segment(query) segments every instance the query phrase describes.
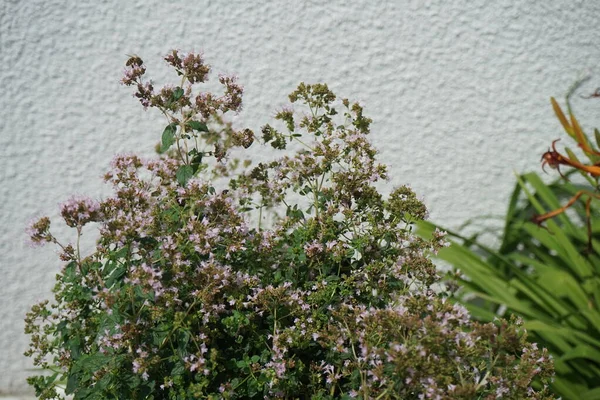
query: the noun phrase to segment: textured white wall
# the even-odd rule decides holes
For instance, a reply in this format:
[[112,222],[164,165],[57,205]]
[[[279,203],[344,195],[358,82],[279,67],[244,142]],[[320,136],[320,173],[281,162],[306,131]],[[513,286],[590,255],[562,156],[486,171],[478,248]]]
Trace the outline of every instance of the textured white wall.
[[[114,153],[136,151],[150,154],[164,124],[155,112],[144,113],[128,89],[118,84],[127,54],[139,53],[157,83],[166,82],[168,70],[160,59],[169,49],[203,51],[214,70],[237,74],[245,87],[245,110],[236,120],[255,129],[268,120],[300,81],[326,81],[338,95],[361,101],[374,121],[372,139],[381,151],[381,160],[389,165],[394,185],[410,183],[429,205],[433,219],[454,228],[469,217],[491,213],[502,214],[514,180],[513,172],[539,168],[539,158],[552,139],[562,135],[549,106],[549,96],[562,96],[578,75],[587,70],[597,74],[600,57],[599,1],[460,0],[451,2],[439,0],[317,1],[164,1],[0,0],[0,245],[0,393],[23,392],[29,363],[22,355],[26,347],[22,319],[31,302],[49,297],[54,277],[60,265],[51,247],[31,251],[24,243],[24,226],[34,215],[57,215],[57,204],[72,194],[99,196],[107,192],[100,179]],[[576,100],[584,127],[597,126],[600,102]],[[583,88],[591,93],[600,84],[598,74]],[[68,230],[59,233],[67,239]]]

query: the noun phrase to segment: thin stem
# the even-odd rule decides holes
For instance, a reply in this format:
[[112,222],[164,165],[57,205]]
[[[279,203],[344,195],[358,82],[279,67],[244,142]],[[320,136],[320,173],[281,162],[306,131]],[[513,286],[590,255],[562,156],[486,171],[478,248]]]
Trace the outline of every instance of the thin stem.
[[274,320],[273,335],[273,339],[275,338],[277,327],[277,308],[275,307],[273,315]]
[[180,124],[181,136],[185,149],[185,164],[189,165],[190,164],[189,159],[189,152],[186,138],[185,137],[186,131],[185,127],[185,123]]
[[76,249],[77,262],[79,267],[81,268],[81,263],[80,244],[81,232],[82,228],[79,224],[76,228],[77,232]]

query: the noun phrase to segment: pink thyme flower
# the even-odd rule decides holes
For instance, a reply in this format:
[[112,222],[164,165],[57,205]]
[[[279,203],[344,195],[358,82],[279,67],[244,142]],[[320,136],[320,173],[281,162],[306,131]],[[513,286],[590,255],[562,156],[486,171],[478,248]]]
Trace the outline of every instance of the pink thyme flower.
[[29,244],[32,246],[41,246],[47,242],[52,242],[52,236],[49,232],[50,224],[50,219],[47,217],[42,217],[42,218],[35,220],[30,221],[26,229],[26,232],[29,237]]
[[61,214],[68,226],[73,227],[80,227],[90,222],[95,222],[101,220],[102,216],[101,208],[99,202],[87,197],[79,196],[74,196],[60,205]]

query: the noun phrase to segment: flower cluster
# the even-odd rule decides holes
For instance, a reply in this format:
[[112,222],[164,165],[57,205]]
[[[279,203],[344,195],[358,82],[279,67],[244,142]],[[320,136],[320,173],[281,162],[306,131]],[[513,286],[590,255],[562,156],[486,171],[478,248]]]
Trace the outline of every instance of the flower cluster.
[[[483,325],[471,321],[468,311],[431,289],[440,280],[428,255],[445,245],[442,232],[427,241],[411,234],[412,221],[426,217],[426,209],[407,185],[394,190],[386,200],[373,185],[387,178],[387,168],[375,161],[376,152],[367,139],[370,123],[361,106],[343,99],[340,105],[326,85],[302,85],[289,97],[294,107],[277,113],[275,124],[262,127],[262,141],[279,150],[293,143],[301,149],[231,176],[224,153],[233,146],[248,148],[257,142],[251,130],[236,131],[224,122],[221,114],[241,107],[241,90],[231,78],[219,78],[227,93],[221,98],[202,93],[192,101],[192,84],[206,81],[209,70],[200,56],[173,52],[165,58],[189,84],[186,89],[167,87],[156,94],[139,80],[146,70],[138,56],[129,60],[124,84],[136,85],[142,104],[158,108],[170,117],[162,139],[163,151],[175,146],[177,150],[146,161],[134,155],[118,155],[104,179],[114,187],[114,195],[98,203],[75,197],[61,208],[63,219],[81,235],[81,225],[98,221],[100,234],[94,253],[85,257],[73,249],[62,256],[66,264],[57,278],[55,303],[44,302],[33,307],[26,320],[26,330],[31,336],[30,354],[37,365],[59,371],[56,375],[29,378],[40,398],[59,398],[54,389],[61,378],[67,382],[66,393],[81,398],[175,399],[184,398],[236,399],[255,398],[369,399],[552,398],[547,386],[553,372],[547,352],[527,342],[525,332],[515,320]],[[30,229],[34,242],[54,242],[48,219],[42,219]],[[228,178],[228,188],[216,190],[213,176]],[[198,143],[201,139],[214,149],[206,152]],[[213,155],[218,161],[210,165],[203,157]],[[267,213],[271,222],[264,227]]]
[[90,198],[81,196],[74,196],[60,206],[61,215],[68,226],[74,228],[81,227],[90,222],[100,221],[102,214],[100,208],[100,204],[96,201]]
[[[248,128],[238,132],[222,117],[229,111],[237,112],[241,110],[243,89],[237,82],[237,77],[221,75],[219,81],[226,91],[221,97],[209,92],[200,92],[194,95],[194,84],[206,82],[211,69],[201,55],[192,53],[185,55],[173,50],[164,60],[174,68],[182,80],[178,86],[166,85],[156,92],[152,83],[143,80],[146,69],[140,57],[132,56],[127,62],[124,77],[121,82],[127,86],[134,86],[138,89],[134,94],[140,101],[144,108],[153,107],[159,109],[167,118],[169,122],[161,136],[161,144],[157,147],[161,153],[170,151],[170,155],[182,161],[176,181],[183,184],[199,171],[207,157],[214,157],[219,164],[215,171],[215,175],[228,175],[231,171],[227,168],[236,169],[237,161],[227,166],[223,163],[232,147],[248,148],[254,141],[254,132]],[[212,151],[207,150],[206,146],[212,146]]]
[[49,231],[51,222],[48,217],[43,217],[36,220],[32,220],[29,225],[26,229],[26,232],[30,240],[30,244],[33,246],[38,246],[42,245],[46,242],[51,242],[53,238]]

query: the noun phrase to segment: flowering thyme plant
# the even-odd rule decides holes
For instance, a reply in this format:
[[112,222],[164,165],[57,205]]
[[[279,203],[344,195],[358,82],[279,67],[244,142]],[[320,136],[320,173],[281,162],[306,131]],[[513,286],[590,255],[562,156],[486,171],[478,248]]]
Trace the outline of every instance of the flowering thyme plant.
[[[36,304],[26,318],[26,332],[32,337],[28,353],[39,366],[56,372],[29,378],[40,398],[60,398],[54,387],[66,381],[66,393],[77,399],[301,398],[324,399],[395,399],[552,398],[547,389],[553,366],[545,350],[529,344],[517,321],[498,321],[484,325],[472,322],[465,309],[431,289],[439,279],[428,255],[446,244],[440,231],[429,241],[412,235],[411,222],[426,217],[426,209],[408,187],[397,188],[385,199],[373,185],[387,176],[387,169],[375,161],[376,152],[367,139],[371,121],[358,103],[339,102],[325,84],[301,85],[289,96],[294,108],[280,110],[273,124],[262,127],[260,138],[250,129],[236,130],[224,120],[224,113],[240,110],[242,89],[232,77],[219,77],[226,94],[195,93],[196,85],[205,81],[210,70],[200,55],[171,52],[165,59],[181,77],[180,86],[167,86],[158,91],[143,79],[146,69],[140,57],[130,57],[123,83],[136,89],[135,95],[145,107],[159,109],[167,119],[160,146],[161,157],[147,161],[133,155],[117,156],[105,179],[114,186],[114,196],[98,202],[74,197],[62,207],[62,216],[80,237],[83,225],[96,222],[101,229],[95,252],[84,257],[75,246],[59,244],[50,231],[50,220],[44,217],[30,226],[31,239],[36,243],[53,242],[62,247],[63,270],[56,276],[55,301]],[[281,157],[236,174],[230,150],[247,148],[260,141],[282,151],[293,143],[300,151],[286,150]],[[263,214],[271,211],[280,213],[269,226],[262,226]],[[227,190],[215,189],[218,180],[228,182]]]

